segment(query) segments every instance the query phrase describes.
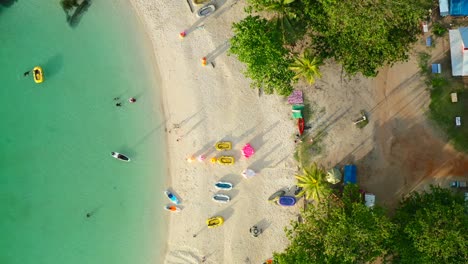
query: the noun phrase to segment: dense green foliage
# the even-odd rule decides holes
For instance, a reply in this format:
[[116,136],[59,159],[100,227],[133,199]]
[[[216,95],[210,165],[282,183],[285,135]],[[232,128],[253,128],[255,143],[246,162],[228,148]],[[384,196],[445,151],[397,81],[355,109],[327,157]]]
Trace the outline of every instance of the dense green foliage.
[[[455,124],[455,117],[460,116],[463,122],[464,118],[468,117],[468,91],[463,88],[463,84],[457,80],[448,80],[442,77],[429,74],[428,77],[428,83],[431,90],[431,98],[429,117],[436,122],[441,129],[446,133],[450,141],[457,150],[468,153],[468,127],[462,123],[462,126],[458,127]],[[451,93],[457,92],[458,102],[456,103],[451,103]]]
[[[335,200],[324,201],[318,204],[314,207],[310,207],[304,212],[303,217],[304,221],[300,223],[295,222],[286,232],[291,244],[283,253],[275,254],[274,258],[276,263],[282,264],[337,263],[357,263],[375,260],[377,257],[386,253],[386,244],[391,236],[394,226],[381,210],[367,208],[361,201],[356,202],[351,199],[347,199],[346,202]],[[353,192],[357,192],[357,189],[351,186]]]
[[355,74],[359,72],[367,76],[375,76],[379,67],[399,61],[407,59],[411,44],[416,41],[416,37],[420,32],[420,20],[427,14],[427,10],[431,8],[432,0],[417,0],[413,1],[395,0],[384,0],[380,1],[370,0],[355,1],[315,0],[294,1],[290,0],[248,0],[249,3],[255,11],[268,11],[273,14],[273,21],[280,22],[283,32],[294,32],[293,21],[305,22],[310,30],[313,50],[323,59],[332,58],[341,63],[348,74]]
[[450,190],[444,189],[437,187],[431,187],[431,192],[413,193],[401,202],[401,205],[397,211],[395,218],[395,222],[398,226],[394,241],[395,255],[395,263],[467,263],[468,259],[468,235],[467,231],[468,225],[468,217],[464,211],[464,202],[462,197],[454,195]]
[[262,89],[269,94],[275,92],[281,95],[289,95],[293,89],[291,84],[294,73],[288,67],[292,60],[288,56],[288,50],[284,48],[280,31],[273,25],[266,20],[257,16],[249,16],[243,20],[233,25],[235,35],[231,40],[230,53],[235,54],[240,61],[246,64],[246,76],[252,79],[252,87]]
[[301,175],[296,175],[297,182],[297,186],[303,188],[301,192],[297,196],[305,195],[305,199],[313,199],[314,201],[318,201],[325,197],[328,192],[329,194],[329,189],[328,184],[326,181],[326,171],[321,167],[314,162],[309,168],[303,168],[303,171]]
[[313,34],[312,40],[315,51],[323,58],[332,58],[341,63],[348,74],[355,74],[359,72],[367,76],[376,76],[379,67],[406,59],[411,44],[416,41],[416,35],[420,33],[420,20],[431,6],[432,1],[428,0],[411,1],[395,0],[384,0],[380,1],[370,0],[355,1],[351,0],[343,1],[327,0],[305,1],[305,9]]
[[448,31],[448,30],[445,26],[440,23],[435,23],[433,24],[433,28],[432,30],[435,36],[441,37],[447,33]]
[[420,264],[431,263],[467,263],[468,257],[468,235],[466,231],[468,227],[468,216],[465,212],[465,205],[462,196],[453,194],[450,190],[432,187],[430,192],[412,193],[406,198],[402,200],[392,221],[385,215],[381,208],[368,208],[364,205],[357,185],[346,185],[341,198],[323,200],[315,205],[308,208],[303,212],[303,222],[293,222],[290,228],[285,231],[291,243],[284,252],[274,254],[275,263],[286,264],[293,263],[297,264],[320,263],[358,263],[371,262],[381,257],[393,263],[416,263]]
[[272,17],[270,21],[276,25],[277,29],[281,31],[283,38],[284,43],[294,43],[298,38],[302,38],[305,32],[306,27],[306,23],[304,23],[302,8],[303,6],[302,1],[296,0],[248,0],[248,2],[255,11],[262,12],[266,12],[267,15]]

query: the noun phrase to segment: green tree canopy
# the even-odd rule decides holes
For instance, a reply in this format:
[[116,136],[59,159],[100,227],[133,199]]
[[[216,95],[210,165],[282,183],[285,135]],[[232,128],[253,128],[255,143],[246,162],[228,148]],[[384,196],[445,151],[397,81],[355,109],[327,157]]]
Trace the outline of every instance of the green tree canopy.
[[342,64],[347,73],[352,75],[360,72],[366,76],[376,76],[379,67],[408,59],[407,55],[412,43],[416,41],[416,35],[420,33],[420,20],[431,6],[432,0],[416,0],[412,1],[402,0],[383,0],[379,1],[371,0],[346,0],[342,1],[334,0],[305,0],[305,12],[308,17],[309,24],[313,32],[312,41],[313,49],[323,58],[333,58],[338,62]]
[[293,89],[291,84],[294,73],[288,67],[293,59],[288,58],[289,51],[283,47],[281,32],[273,25],[266,20],[257,16],[250,15],[238,23],[234,23],[233,28],[235,35],[231,40],[230,53],[235,54],[240,61],[246,64],[245,75],[253,80],[252,87],[262,89],[268,94],[275,93],[282,95],[289,95]]
[[271,22],[275,24],[277,28],[281,31],[283,38],[284,43],[292,43],[298,38],[302,37],[305,32],[306,24],[302,23],[303,19],[303,5],[301,1],[293,0],[248,0],[249,5],[256,11],[262,12],[263,11],[267,12],[268,14],[272,14]]
[[[361,201],[357,202],[352,202],[353,199],[348,199],[346,203],[339,200],[330,200],[321,202],[314,206],[308,207],[303,215],[304,220],[302,223],[294,222],[291,228],[287,229],[286,233],[291,243],[283,253],[275,253],[274,258],[277,263],[281,264],[340,263],[360,263],[373,261],[378,257],[387,253],[388,243],[390,237],[391,237],[394,226],[379,208],[369,209]],[[354,186],[352,190],[358,191]]]
[[400,206],[397,210],[395,217],[395,222],[398,227],[394,240],[394,258],[396,263],[464,263],[468,263],[468,216],[464,211],[464,202],[462,197],[453,194],[450,190],[432,186],[430,192],[424,192],[420,193],[414,192],[401,202]]

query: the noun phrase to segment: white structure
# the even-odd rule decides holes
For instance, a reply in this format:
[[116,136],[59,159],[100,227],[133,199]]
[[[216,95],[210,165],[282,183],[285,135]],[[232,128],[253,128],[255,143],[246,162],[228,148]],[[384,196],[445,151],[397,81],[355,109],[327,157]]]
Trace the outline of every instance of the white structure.
[[373,208],[375,204],[375,195],[370,193],[365,193],[365,205],[370,208]]
[[452,71],[452,76],[468,76],[468,27],[461,27],[454,30],[449,30],[450,46],[451,57]]
[[439,0],[440,15],[443,17],[449,15],[449,5],[448,0]]

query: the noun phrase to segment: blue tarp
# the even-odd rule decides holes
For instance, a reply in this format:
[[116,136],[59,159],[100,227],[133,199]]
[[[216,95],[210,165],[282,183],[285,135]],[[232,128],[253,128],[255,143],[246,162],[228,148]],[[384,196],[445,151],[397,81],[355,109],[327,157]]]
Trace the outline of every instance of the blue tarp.
[[441,64],[432,64],[432,73],[436,73],[440,74],[441,72]]
[[450,3],[450,15],[455,16],[468,16],[468,0],[451,0]]
[[351,184],[356,184],[357,182],[357,167],[354,165],[345,165],[344,168],[344,184],[353,183]]
[[432,37],[430,36],[426,38],[426,46],[430,47],[431,45],[432,47]]

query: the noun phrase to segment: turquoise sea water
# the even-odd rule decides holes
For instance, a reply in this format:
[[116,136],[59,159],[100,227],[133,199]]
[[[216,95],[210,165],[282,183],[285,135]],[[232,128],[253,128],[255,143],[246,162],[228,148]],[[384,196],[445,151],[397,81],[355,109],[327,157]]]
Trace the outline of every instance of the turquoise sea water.
[[[164,238],[161,201],[164,179],[163,127],[150,46],[145,38],[144,32],[127,0],[94,1],[76,28],[69,28],[59,1],[40,0],[36,1],[19,0],[8,8],[0,8],[0,136],[0,264],[107,263],[155,263]],[[35,85],[31,76],[23,78],[23,73],[37,65],[43,66],[46,82]],[[130,163],[121,162],[109,156],[111,151],[123,152],[132,158]],[[122,107],[116,107],[114,97],[121,97]],[[128,103],[127,99],[133,96],[138,100],[135,104]]]

